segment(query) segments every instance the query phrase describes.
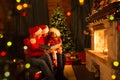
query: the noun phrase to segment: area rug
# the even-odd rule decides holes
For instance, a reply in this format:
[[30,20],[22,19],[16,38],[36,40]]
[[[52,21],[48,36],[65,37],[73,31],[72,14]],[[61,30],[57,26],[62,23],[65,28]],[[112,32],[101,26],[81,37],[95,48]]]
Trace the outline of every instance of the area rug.
[[82,64],[78,62],[74,62],[72,65],[74,71],[75,77],[76,75],[76,80],[95,80],[94,75],[94,73],[88,71],[85,66],[87,65],[83,64]]

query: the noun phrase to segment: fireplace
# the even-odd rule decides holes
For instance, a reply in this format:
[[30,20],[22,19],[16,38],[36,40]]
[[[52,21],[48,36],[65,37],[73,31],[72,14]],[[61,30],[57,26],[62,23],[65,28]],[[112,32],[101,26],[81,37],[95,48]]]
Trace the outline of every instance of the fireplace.
[[[106,9],[100,12],[105,12],[100,16],[101,13],[100,14],[99,12],[92,16],[91,17],[93,18],[89,20],[92,20],[87,27],[89,28],[91,37],[91,48],[89,49],[85,49],[86,57],[86,68],[91,72],[97,73],[96,72],[96,70],[100,72],[99,73],[100,80],[114,80],[111,77],[115,72],[114,68],[113,70],[112,62],[116,60],[120,61],[120,53],[119,55],[120,47],[120,32],[117,28],[119,24],[120,26],[120,19],[110,20],[108,19],[110,18],[102,18],[107,15],[104,14],[107,14],[108,16],[109,11],[109,7],[110,7],[114,6],[112,5],[117,3],[113,3],[108,7],[107,5],[105,8]],[[95,20],[97,17],[97,21],[94,22],[94,18]],[[98,15],[99,14],[99,18],[95,15]],[[100,68],[96,68],[96,64],[98,67]],[[117,8],[116,6],[115,9]]]

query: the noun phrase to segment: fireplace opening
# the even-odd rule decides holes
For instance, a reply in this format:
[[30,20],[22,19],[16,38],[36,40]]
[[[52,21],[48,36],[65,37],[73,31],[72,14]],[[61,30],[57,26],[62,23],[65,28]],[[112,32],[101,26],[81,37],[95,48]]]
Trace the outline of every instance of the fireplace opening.
[[98,29],[100,30],[95,30],[94,33],[94,50],[97,52],[106,53],[106,55],[108,51],[108,47],[107,38],[108,40],[107,30],[105,29]]
[[98,64],[94,63],[93,64],[93,69],[95,80],[100,80],[100,68]]

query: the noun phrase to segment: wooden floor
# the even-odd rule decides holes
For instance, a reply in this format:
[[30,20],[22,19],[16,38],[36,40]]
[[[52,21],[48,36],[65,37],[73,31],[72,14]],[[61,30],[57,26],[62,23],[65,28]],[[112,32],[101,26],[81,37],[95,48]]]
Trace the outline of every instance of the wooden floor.
[[76,80],[76,77],[73,70],[72,65],[65,65],[64,73],[65,77],[69,80]]

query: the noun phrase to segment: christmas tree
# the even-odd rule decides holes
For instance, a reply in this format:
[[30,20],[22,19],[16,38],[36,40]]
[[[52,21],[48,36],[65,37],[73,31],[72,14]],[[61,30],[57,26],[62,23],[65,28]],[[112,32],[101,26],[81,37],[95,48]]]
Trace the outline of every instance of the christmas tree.
[[61,34],[61,38],[63,42],[63,53],[66,53],[64,54],[74,52],[75,48],[72,40],[71,33],[70,29],[67,27],[66,16],[65,17],[63,9],[59,6],[58,6],[53,10],[53,14],[51,16],[49,23],[49,27],[54,27],[60,30]]

